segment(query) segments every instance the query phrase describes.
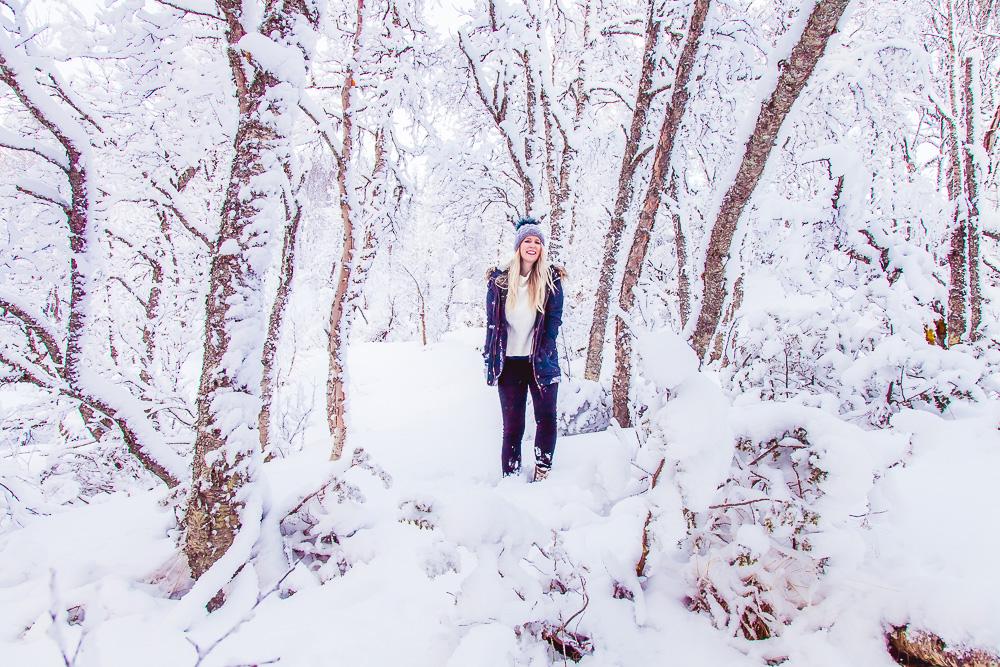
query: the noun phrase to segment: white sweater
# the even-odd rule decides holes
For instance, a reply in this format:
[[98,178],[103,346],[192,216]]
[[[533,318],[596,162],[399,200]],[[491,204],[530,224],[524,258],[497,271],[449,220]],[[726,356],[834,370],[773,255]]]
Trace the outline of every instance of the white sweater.
[[532,352],[532,333],[537,311],[531,307],[528,291],[528,282],[526,276],[519,276],[517,297],[515,308],[506,310],[507,328],[507,334],[506,356],[530,356]]

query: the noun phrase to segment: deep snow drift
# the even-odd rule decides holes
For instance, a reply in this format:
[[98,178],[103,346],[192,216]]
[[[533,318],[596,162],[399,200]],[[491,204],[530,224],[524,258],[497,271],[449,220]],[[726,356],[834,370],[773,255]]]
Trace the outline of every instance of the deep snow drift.
[[[946,640],[1000,651],[1000,626],[994,617],[1000,582],[993,560],[1000,549],[991,490],[1000,462],[999,412],[995,403],[970,414],[899,413],[889,429],[868,432],[802,406],[732,401],[683,357],[684,351],[662,339],[663,358],[647,360],[649,377],[672,388],[672,406],[660,413],[667,466],[654,494],[648,493],[649,472],[631,430],[559,438],[551,478],[535,485],[523,478],[499,480],[499,409],[494,389],[484,386],[478,349],[482,331],[469,329],[426,348],[412,343],[359,344],[350,351],[352,447],[362,447],[391,480],[387,486],[368,467],[326,462],[330,451],[321,434],[308,437],[305,450],[264,465],[265,511],[284,515],[332,475],[339,474],[364,495],[348,494],[321,521],[338,539],[321,583],[301,562],[279,582],[234,582],[226,605],[212,616],[188,608],[175,588],[185,581],[176,553],[174,509],[165,491],[98,496],[52,515],[32,517],[0,540],[0,665],[133,665],[372,665],[483,666],[563,663],[532,631],[532,622],[557,624],[592,639],[593,649],[581,665],[760,665],[783,657],[788,665],[892,665],[883,640],[886,628],[910,622],[941,634]],[[732,456],[731,434],[807,420],[832,464],[826,496],[831,524],[823,527],[830,564],[812,599],[778,638],[755,642],[736,639],[684,605],[691,585],[683,507],[709,503]],[[653,513],[651,554],[643,582],[635,574],[647,510]],[[750,550],[760,535],[744,529],[738,536]],[[856,517],[853,502],[868,505]],[[530,462],[530,432],[523,453]]]

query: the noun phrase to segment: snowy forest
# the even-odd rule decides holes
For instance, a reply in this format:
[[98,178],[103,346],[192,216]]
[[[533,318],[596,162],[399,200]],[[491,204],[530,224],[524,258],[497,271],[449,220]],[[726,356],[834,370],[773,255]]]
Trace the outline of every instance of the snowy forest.
[[[36,667],[307,665],[482,667],[517,665],[1000,666],[1000,537],[995,495],[1000,450],[1000,2],[977,0],[0,0],[0,665]],[[486,272],[510,262],[515,220],[528,214],[546,229],[548,260],[564,269],[557,449],[549,478],[500,477],[500,403],[483,376]]]

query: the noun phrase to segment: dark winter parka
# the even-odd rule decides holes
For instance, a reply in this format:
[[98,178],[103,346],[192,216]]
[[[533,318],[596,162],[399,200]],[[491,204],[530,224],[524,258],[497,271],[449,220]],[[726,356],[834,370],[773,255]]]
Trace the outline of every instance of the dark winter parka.
[[[565,273],[560,267],[550,267],[555,290],[547,288],[543,311],[537,313],[532,333],[532,343],[531,363],[536,382],[540,386],[556,383],[560,378],[556,340],[561,323],[563,306],[563,292],[561,281]],[[495,385],[503,369],[507,340],[507,325],[505,306],[507,294],[507,270],[495,268],[487,273],[487,289],[486,304],[487,324],[485,345],[483,351],[486,378],[488,385]]]

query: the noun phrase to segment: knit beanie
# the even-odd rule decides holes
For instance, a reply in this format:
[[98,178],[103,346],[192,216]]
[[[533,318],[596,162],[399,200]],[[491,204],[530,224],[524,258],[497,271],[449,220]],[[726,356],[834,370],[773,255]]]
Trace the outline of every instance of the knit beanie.
[[525,238],[529,236],[536,236],[539,240],[544,248],[547,240],[544,232],[537,221],[531,217],[521,217],[515,224],[515,228],[516,232],[515,237],[514,250],[517,251]]

